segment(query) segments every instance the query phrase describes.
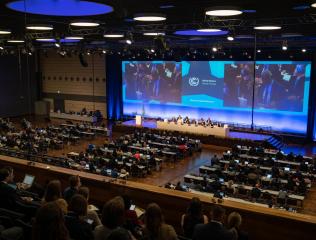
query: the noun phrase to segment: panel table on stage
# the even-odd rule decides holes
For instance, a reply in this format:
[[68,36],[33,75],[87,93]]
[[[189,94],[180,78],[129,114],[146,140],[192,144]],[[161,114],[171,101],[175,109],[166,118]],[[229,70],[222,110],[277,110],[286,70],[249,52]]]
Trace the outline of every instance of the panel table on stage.
[[157,121],[157,128],[159,129],[173,131],[177,131],[195,134],[204,135],[211,135],[215,136],[228,137],[229,133],[229,129],[227,125],[222,126],[224,127],[214,126],[203,126],[199,125],[197,126],[193,124],[191,124],[193,125],[170,122],[161,121]]
[[96,117],[92,116],[84,115],[74,114],[62,113],[54,112],[50,112],[50,118],[57,118],[61,119],[70,120],[86,122],[95,122],[97,121]]

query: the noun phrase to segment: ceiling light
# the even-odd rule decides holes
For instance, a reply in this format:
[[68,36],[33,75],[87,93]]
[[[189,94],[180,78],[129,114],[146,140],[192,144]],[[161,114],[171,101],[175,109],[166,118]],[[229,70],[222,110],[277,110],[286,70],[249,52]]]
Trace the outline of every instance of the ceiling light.
[[102,50],[102,53],[105,54],[106,54],[106,50]]
[[259,49],[258,48],[257,53],[261,53],[261,50]]
[[104,34],[104,37],[109,38],[120,38],[124,37],[124,34]]
[[205,14],[211,16],[232,16],[239,15],[243,13],[241,10],[234,7],[230,7],[224,6],[225,7],[220,7],[210,8],[206,10]]
[[283,45],[282,48],[283,51],[285,51],[289,48],[287,46]]
[[260,26],[255,26],[254,29],[257,30],[276,30],[281,29],[281,26],[267,25],[264,25]]
[[132,44],[132,40],[128,39],[126,41],[127,44],[131,45]]
[[196,30],[199,32],[220,32],[221,30],[222,29],[208,28],[203,28],[201,29]]
[[56,42],[55,45],[57,48],[60,48],[61,46],[59,42]]
[[137,21],[162,21],[166,20],[166,16],[162,14],[154,13],[147,13],[149,14],[143,13],[139,13],[141,14],[135,14],[133,19]]
[[217,52],[219,50],[215,47],[213,47],[212,50],[213,52]]
[[9,30],[0,30],[0,34],[2,35],[11,34],[11,31]]
[[307,51],[304,47],[302,50],[303,54],[304,53]]
[[155,49],[153,49],[149,50],[153,53],[155,52]]
[[145,36],[163,36],[166,34],[162,32],[147,32],[142,34]]
[[41,42],[56,42],[56,40],[52,38],[39,38],[37,39],[36,40],[36,41]]
[[7,40],[8,43],[24,43],[24,40],[13,39],[11,40]]
[[227,39],[229,41],[234,41],[234,37],[232,36],[228,36]]
[[83,40],[84,38],[80,36],[67,36],[69,37],[65,37],[65,39],[70,40]]
[[0,50],[3,50],[5,48],[1,46],[0,45]]
[[26,26],[26,29],[31,30],[37,30],[42,31],[53,30],[53,26],[52,25],[40,24],[30,24]]
[[96,27],[100,25],[99,23],[90,21],[74,21],[70,23],[71,26],[82,27]]
[[316,2],[312,4],[311,3],[311,7],[316,8]]

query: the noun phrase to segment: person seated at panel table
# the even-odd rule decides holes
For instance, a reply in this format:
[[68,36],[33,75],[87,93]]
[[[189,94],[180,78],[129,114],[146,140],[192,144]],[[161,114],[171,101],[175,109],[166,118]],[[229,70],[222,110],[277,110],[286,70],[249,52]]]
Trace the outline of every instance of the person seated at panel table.
[[183,119],[181,115],[180,114],[177,118],[177,123],[179,124],[183,124]]
[[190,120],[188,116],[186,116],[183,120],[184,125],[185,124],[189,124],[190,122]]
[[206,125],[208,126],[213,125],[211,119],[209,117],[206,121]]
[[261,196],[262,193],[260,189],[260,185],[258,184],[256,184],[251,191],[251,197],[252,199],[257,201]]

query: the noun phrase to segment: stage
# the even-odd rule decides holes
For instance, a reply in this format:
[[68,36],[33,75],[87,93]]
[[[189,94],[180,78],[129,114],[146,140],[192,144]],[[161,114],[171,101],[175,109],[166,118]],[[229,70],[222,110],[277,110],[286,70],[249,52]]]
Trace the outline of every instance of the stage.
[[[263,141],[271,137],[271,135],[265,134],[253,133],[243,132],[231,131],[230,129],[229,133],[228,138],[235,138],[247,140],[258,141]],[[157,124],[156,120],[144,120],[142,124],[142,127],[152,129],[157,129]],[[132,127],[141,127],[136,125],[136,121],[134,120],[130,120],[123,122],[122,125]]]

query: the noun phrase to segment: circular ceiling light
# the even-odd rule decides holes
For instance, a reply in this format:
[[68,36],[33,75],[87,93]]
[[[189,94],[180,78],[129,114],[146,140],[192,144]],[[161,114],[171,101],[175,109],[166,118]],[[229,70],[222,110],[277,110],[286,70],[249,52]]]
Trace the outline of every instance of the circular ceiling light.
[[24,43],[24,40],[12,39],[11,40],[7,40],[8,43]]
[[135,14],[133,19],[137,21],[162,21],[166,20],[166,16],[164,14],[154,13],[138,13],[140,14]]
[[201,29],[197,29],[198,32],[220,32],[221,30],[222,29],[210,28],[203,28]]
[[145,36],[163,36],[166,34],[162,32],[147,32],[142,34]]
[[74,21],[70,23],[71,26],[82,27],[96,27],[100,25],[99,23],[91,21],[87,21],[81,20],[83,21]]
[[36,40],[36,41],[41,42],[56,42],[56,40],[52,38],[39,38],[37,39]]
[[124,34],[116,33],[113,33],[109,34],[104,34],[104,37],[109,38],[120,38],[124,37]]
[[234,41],[234,37],[232,36],[228,36],[227,39],[229,41]]
[[35,14],[55,16],[87,16],[94,15],[105,14],[109,13],[113,11],[112,7],[103,3],[98,3],[93,1],[77,0],[44,0],[46,1],[40,0],[16,0],[8,3],[6,6],[11,9],[19,12]]
[[69,40],[83,40],[84,38],[80,36],[67,36],[69,37],[65,37],[64,39]]
[[316,2],[314,3],[313,4],[312,2],[311,7],[316,8]]
[[269,25],[264,25],[260,26],[255,26],[254,29],[257,30],[277,30],[281,29],[281,26]]
[[35,30],[44,31],[53,30],[53,26],[52,25],[40,24],[30,24],[26,26],[26,29],[31,30]]
[[0,30],[0,35],[6,35],[11,34],[11,31],[9,30]]
[[189,29],[185,30],[179,30],[173,33],[176,35],[193,36],[217,36],[224,35],[228,34],[228,31],[220,30],[222,31],[216,32],[202,32],[192,29]]
[[210,8],[206,9],[206,10],[205,14],[211,16],[224,16],[222,17],[229,16],[234,16],[239,15],[243,13],[240,9],[239,9],[235,7],[223,6],[221,7]]

